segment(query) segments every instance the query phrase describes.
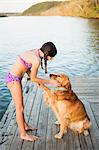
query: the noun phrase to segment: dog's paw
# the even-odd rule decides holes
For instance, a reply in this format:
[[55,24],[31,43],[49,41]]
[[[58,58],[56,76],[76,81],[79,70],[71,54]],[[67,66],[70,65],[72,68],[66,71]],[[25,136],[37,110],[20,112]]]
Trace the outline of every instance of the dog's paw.
[[59,134],[58,132],[55,136],[55,138],[60,139],[61,139],[63,135],[59,132]]
[[57,121],[55,121],[55,125],[59,125],[61,124]]
[[88,130],[85,130],[84,133],[85,136],[88,136],[89,134]]

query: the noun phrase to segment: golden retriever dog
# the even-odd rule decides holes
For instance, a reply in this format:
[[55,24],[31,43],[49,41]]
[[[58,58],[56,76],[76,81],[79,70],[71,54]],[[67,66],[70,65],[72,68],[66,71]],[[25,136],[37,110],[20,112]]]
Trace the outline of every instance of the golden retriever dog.
[[86,136],[89,134],[88,129],[90,128],[91,124],[91,122],[89,118],[85,109],[84,105],[73,91],[71,87],[71,83],[70,82],[69,77],[63,74],[58,74],[60,75],[54,74],[50,74],[50,78],[58,81],[61,85],[61,87],[58,87],[53,91],[49,88],[46,86],[42,84],[40,86],[44,91],[45,100],[48,105],[52,108],[55,114],[58,121],[57,122],[60,126],[60,131],[55,136],[55,138],[61,139],[63,135],[67,130],[67,128],[69,128],[75,132],[82,133]]

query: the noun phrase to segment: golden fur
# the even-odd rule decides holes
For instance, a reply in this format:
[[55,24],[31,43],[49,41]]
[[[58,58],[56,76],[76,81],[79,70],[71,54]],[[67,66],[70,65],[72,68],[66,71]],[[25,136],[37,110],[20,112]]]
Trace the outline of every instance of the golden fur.
[[71,84],[69,79],[68,76],[64,75],[65,74],[58,75],[54,74],[50,74],[50,78],[58,81],[61,85],[62,86],[52,92],[49,88],[44,85],[40,85],[40,87],[44,90],[45,98],[46,103],[52,108],[55,114],[57,119],[58,119],[58,123],[60,124],[60,129],[59,133],[56,134],[55,137],[56,138],[60,139],[67,130],[67,128],[69,128],[75,132],[82,133],[86,136],[89,134],[88,131],[89,127],[90,129],[91,124],[90,120],[86,112],[84,105],[79,99],[76,95],[71,88]]

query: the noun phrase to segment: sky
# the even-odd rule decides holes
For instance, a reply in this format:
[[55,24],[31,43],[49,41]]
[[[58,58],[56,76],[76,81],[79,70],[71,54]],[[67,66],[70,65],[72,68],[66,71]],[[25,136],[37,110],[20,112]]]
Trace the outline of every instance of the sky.
[[[0,12],[21,12],[28,8],[32,5],[40,2],[47,1],[56,1],[54,0],[0,0]],[[59,1],[61,0],[56,0]]]

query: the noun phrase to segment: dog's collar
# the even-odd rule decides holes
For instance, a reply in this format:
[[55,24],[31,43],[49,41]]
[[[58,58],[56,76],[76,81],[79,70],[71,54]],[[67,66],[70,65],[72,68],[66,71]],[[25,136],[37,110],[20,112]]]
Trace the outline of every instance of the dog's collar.
[[63,87],[55,87],[55,90],[60,90],[62,91],[67,90]]

